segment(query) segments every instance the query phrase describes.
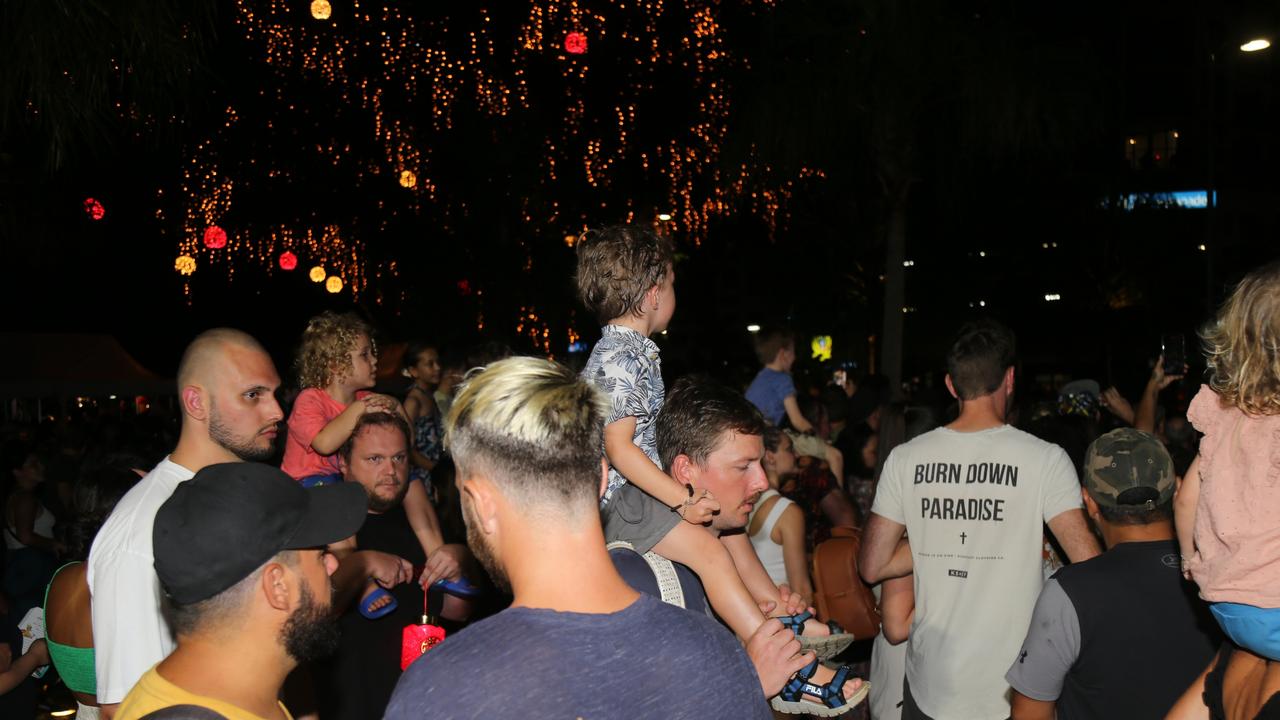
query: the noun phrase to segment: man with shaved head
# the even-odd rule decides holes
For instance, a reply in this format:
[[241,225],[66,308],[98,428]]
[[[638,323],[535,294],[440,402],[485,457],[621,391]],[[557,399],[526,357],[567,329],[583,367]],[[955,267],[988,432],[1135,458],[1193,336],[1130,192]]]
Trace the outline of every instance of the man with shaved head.
[[178,369],[178,394],[183,415],[178,447],[121,499],[95,538],[90,552],[87,579],[91,593],[97,697],[107,718],[142,675],[174,649],[174,640],[161,612],[161,591],[154,567],[152,527],[158,509],[180,484],[205,467],[216,463],[268,460],[283,413],[274,395],[281,381],[268,354],[254,338],[238,330],[219,328],[201,334],[187,347]]

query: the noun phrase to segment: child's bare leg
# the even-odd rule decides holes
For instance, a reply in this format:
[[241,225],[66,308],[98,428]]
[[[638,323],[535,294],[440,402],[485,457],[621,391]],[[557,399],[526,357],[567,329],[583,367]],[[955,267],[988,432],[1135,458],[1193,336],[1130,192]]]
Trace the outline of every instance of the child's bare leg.
[[[716,612],[725,621],[744,644],[766,619],[739,576],[729,551],[718,539],[702,528],[681,521],[653,548],[656,553],[670,560],[686,565],[696,573],[702,582],[709,601]],[[834,675],[834,671],[819,663],[812,680],[819,685],[829,682]],[[846,697],[851,697],[860,686],[860,682],[850,682],[845,685]]]
[[409,488],[404,499],[404,507],[410,524],[416,537],[423,549],[425,555],[429,556],[444,543],[436,514],[431,504],[422,482],[415,480],[409,480]]
[[733,560],[728,551],[716,538],[704,529],[681,521],[653,548],[657,554],[690,567],[702,581],[710,604],[744,644],[766,619],[739,576]]
[[[719,541],[728,551],[733,561],[739,577],[757,603],[766,602],[775,602],[774,616],[786,615],[787,611],[782,604],[778,589],[767,573],[745,533],[739,533],[720,537]],[[812,618],[806,621],[803,634],[809,636],[830,636],[830,629],[826,624]]]

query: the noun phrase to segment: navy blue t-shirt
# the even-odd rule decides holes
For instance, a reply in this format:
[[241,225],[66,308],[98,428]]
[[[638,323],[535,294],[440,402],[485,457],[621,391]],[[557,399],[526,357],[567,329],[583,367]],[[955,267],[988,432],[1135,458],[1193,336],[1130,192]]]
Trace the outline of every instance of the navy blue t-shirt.
[[730,632],[708,618],[642,594],[631,606],[613,614],[586,614],[514,607],[462,630],[416,661],[401,677],[386,712],[385,720],[529,718],[660,720],[727,718],[746,720],[773,720],[749,657]]

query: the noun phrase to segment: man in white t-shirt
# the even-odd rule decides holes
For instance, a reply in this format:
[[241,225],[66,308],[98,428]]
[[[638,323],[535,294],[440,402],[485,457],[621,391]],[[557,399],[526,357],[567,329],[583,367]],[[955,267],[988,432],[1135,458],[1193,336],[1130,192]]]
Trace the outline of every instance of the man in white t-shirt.
[[207,331],[196,337],[184,352],[178,371],[178,391],[182,414],[181,434],[176,448],[119,501],[95,538],[89,555],[87,579],[90,588],[98,700],[107,719],[142,675],[174,649],[174,640],[161,612],[161,593],[154,565],[152,530],[156,512],[178,486],[207,465],[226,462],[267,460],[273,454],[273,442],[283,414],[274,394],[280,381],[270,357],[254,338],[238,330],[221,328]]
[[1042,583],[1041,554],[1044,522],[1074,563],[1101,552],[1083,514],[1077,475],[1064,450],[1005,424],[1006,411],[1014,388],[1014,337],[1008,329],[990,320],[964,326],[948,353],[946,385],[960,403],[960,416],[952,423],[897,447],[887,459],[864,535],[859,564],[864,579],[873,583],[914,572],[915,610],[908,643],[902,720],[992,720],[1010,716],[1009,687],[1003,676],[1019,650]]

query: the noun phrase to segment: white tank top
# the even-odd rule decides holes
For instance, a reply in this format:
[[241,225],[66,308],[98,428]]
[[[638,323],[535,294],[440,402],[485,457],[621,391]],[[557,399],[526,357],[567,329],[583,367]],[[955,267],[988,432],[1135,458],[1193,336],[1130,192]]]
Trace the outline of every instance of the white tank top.
[[[54,515],[42,504],[38,504],[38,513],[33,525],[33,533],[45,537],[52,538],[55,521]],[[9,522],[8,513],[6,512],[5,530],[4,535],[6,548],[13,550],[21,549],[27,547],[18,540],[14,526]]]
[[[764,492],[756,504],[757,509],[769,498],[777,495],[778,499],[772,506],[758,532],[749,536],[751,542],[763,566],[775,584],[787,583],[787,577],[782,546],[771,539],[772,531],[783,511],[794,502],[782,496],[776,490],[770,489]],[[756,515],[753,508],[752,519]]]

